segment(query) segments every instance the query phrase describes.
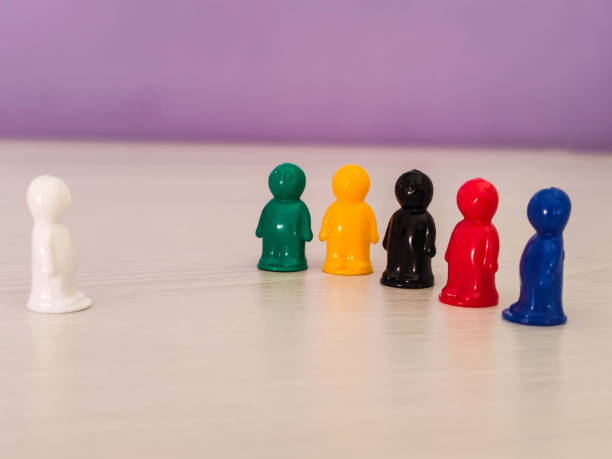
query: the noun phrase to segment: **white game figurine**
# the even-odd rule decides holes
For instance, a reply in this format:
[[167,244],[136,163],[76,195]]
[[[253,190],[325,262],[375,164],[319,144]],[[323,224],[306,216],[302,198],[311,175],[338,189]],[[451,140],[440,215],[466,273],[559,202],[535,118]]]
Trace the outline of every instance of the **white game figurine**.
[[61,179],[50,176],[39,176],[30,183],[27,194],[27,202],[34,221],[32,236],[32,287],[27,309],[44,313],[67,313],[89,308],[92,304],[91,300],[75,287],[76,253],[68,228],[62,223],[63,217],[71,202],[70,190]]

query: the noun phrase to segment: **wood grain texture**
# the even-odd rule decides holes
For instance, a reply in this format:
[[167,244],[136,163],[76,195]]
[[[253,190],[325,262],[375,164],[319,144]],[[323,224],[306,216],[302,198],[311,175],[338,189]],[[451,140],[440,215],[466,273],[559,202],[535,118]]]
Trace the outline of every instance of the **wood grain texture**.
[[[186,457],[237,458],[394,457],[537,458],[611,457],[612,451],[612,369],[609,355],[612,342],[610,208],[611,156],[551,151],[505,151],[95,143],[1,142],[0,153],[3,179],[0,183],[1,238],[0,279],[0,456],[8,458],[153,458]],[[311,211],[314,233],[331,199],[331,174],[344,163],[359,163],[370,173],[372,185],[368,201],[376,213],[380,232],[397,206],[392,190],[397,175],[414,167],[425,171],[434,181],[435,195],[430,210],[438,227],[438,254],[433,263],[436,286],[418,292],[384,288],[377,283],[386,256],[379,243],[372,248],[375,275],[338,278],[321,272],[325,246],[316,240],[306,246],[310,270],[289,275],[255,270],[261,244],[254,234],[260,210],[269,198],[267,174],[282,161],[297,162],[308,174],[304,199]],[[80,254],[79,285],[95,302],[92,310],[52,317],[26,311],[24,305],[28,295],[31,220],[24,203],[28,181],[43,173],[58,175],[70,185],[74,201],[67,220]],[[554,328],[527,328],[501,321],[501,309],[518,297],[518,259],[532,231],[525,214],[527,202],[536,190],[551,185],[563,188],[572,198],[573,212],[566,232],[565,295],[567,325]],[[442,255],[459,214],[455,204],[456,190],[465,180],[478,176],[491,180],[500,192],[500,208],[494,221],[500,233],[499,306],[479,311],[441,305],[436,298],[447,276]]]

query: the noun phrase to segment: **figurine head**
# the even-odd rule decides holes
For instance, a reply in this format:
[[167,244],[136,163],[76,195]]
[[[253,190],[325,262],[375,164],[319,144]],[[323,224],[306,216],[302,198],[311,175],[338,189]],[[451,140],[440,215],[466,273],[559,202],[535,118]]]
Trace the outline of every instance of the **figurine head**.
[[468,181],[463,184],[458,191],[457,198],[457,202],[459,209],[464,216],[466,220],[472,221],[489,222],[491,221],[497,209],[498,203],[498,194],[496,188],[489,182],[481,178],[477,178]]
[[334,194],[339,201],[355,202],[364,200],[369,190],[370,184],[370,180],[368,174],[361,166],[355,165],[343,165],[334,175],[332,181],[332,189]]
[[30,183],[27,193],[27,203],[33,218],[36,221],[55,223],[61,222],[71,202],[71,194],[69,189],[65,183],[59,178],[51,176],[41,176],[36,178]]
[[546,235],[560,235],[567,223],[570,215],[571,207],[571,203],[569,198],[566,193],[557,188],[548,188],[539,191],[532,197],[528,205],[527,212],[528,219],[538,233]]
[[305,174],[301,168],[291,163],[284,163],[277,166],[271,173],[268,180],[269,188],[275,198],[283,200],[298,200],[302,194],[305,188],[306,180]]
[[397,180],[395,186],[395,194],[398,201],[402,207],[412,210],[426,210],[432,199],[433,195],[433,185],[428,176],[421,172],[414,169],[401,175]]

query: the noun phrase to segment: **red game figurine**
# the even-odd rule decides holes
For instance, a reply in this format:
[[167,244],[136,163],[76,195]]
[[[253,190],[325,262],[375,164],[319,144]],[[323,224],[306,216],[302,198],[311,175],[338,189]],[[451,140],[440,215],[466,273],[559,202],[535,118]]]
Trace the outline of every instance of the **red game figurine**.
[[457,224],[451,236],[445,256],[448,266],[448,280],[439,297],[440,301],[447,304],[466,307],[486,307],[498,305],[498,295],[495,285],[495,273],[498,268],[497,262],[499,249],[499,240],[497,231],[491,221],[497,209],[498,203],[498,193],[494,186],[484,179],[478,178],[468,181],[461,186],[457,195],[457,204],[465,219]]

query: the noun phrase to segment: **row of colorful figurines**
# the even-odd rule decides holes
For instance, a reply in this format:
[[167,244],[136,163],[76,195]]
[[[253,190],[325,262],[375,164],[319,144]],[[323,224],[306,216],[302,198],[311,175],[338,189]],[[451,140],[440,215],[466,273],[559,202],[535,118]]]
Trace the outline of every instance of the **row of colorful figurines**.
[[[439,296],[440,301],[450,305],[466,307],[486,307],[498,305],[498,295],[495,284],[500,239],[492,220],[498,205],[498,193],[493,184],[479,177],[466,182],[457,191],[457,204],[464,217],[454,228],[445,255],[448,266],[448,281]],[[503,319],[521,324],[546,326],[563,324],[567,321],[562,306],[562,286],[564,253],[562,233],[570,215],[571,203],[565,192],[556,188],[547,188],[536,193],[528,203],[527,216],[537,233],[526,244],[520,263],[521,289],[518,301],[503,311]],[[427,210],[433,196],[433,184],[427,175],[416,169],[400,175],[395,185],[395,195],[401,207],[391,216],[382,244],[387,253],[387,266],[381,277],[381,284],[391,287],[415,289],[432,287],[435,282],[430,263],[436,253],[435,242],[436,232],[434,220]],[[336,199],[325,212],[318,238],[328,244],[323,272],[342,275],[359,275],[372,273],[369,245],[379,241],[375,214],[365,200],[371,182],[366,171],[358,165],[345,165],[336,172],[332,180],[332,189]],[[306,269],[305,244],[313,239],[309,210],[300,198],[305,188],[306,180],[303,170],[294,164],[285,163],[276,167],[269,176],[268,184],[273,197],[262,210],[255,236],[262,238],[263,251],[258,266],[261,270],[287,272]]]

